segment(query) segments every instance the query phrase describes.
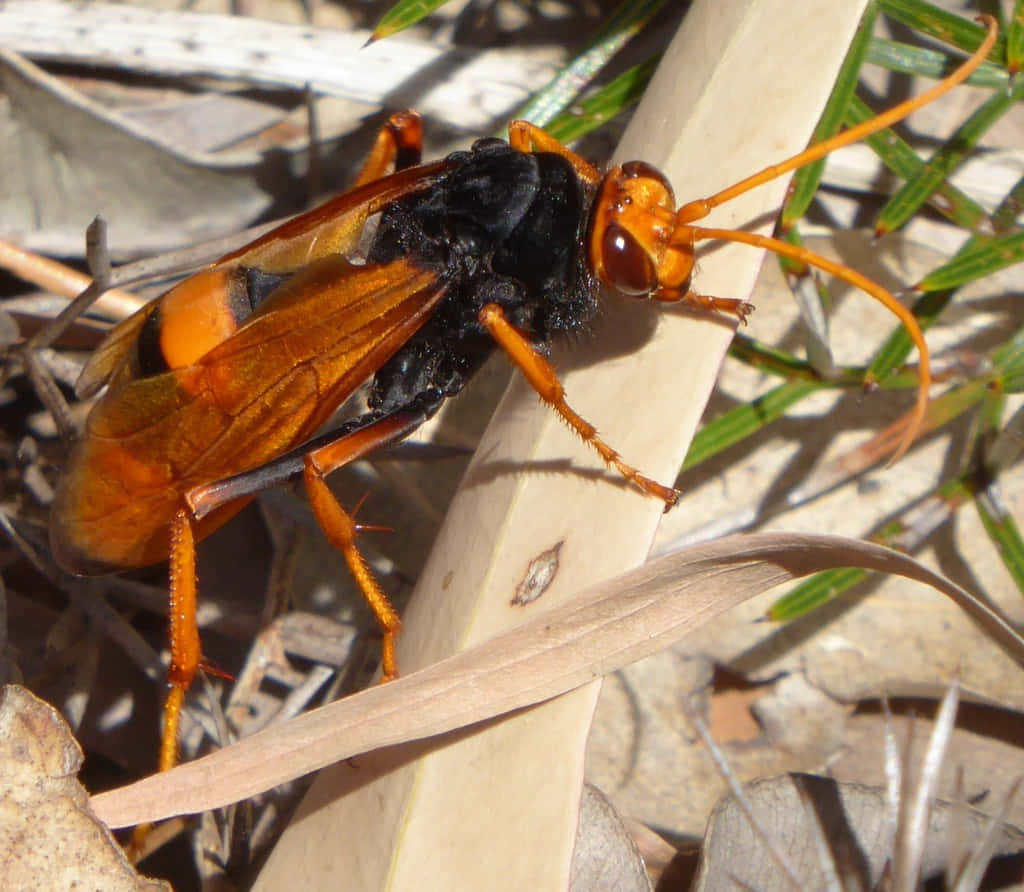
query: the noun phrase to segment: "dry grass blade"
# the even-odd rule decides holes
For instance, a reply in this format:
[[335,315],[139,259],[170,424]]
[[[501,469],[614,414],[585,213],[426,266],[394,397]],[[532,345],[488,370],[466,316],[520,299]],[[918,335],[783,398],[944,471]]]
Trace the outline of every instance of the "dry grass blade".
[[[413,104],[423,113],[441,117],[458,126],[478,130],[509,114],[555,74],[556,65],[511,46],[480,53],[457,48],[445,49],[403,37],[382,41],[363,49],[369,32],[307,27],[236,15],[100,3],[85,6],[33,0],[6,3],[0,26],[0,43],[31,56],[86,65],[111,65],[164,76],[208,74],[220,78],[239,78],[252,83],[299,89],[310,83],[317,92],[338,96],[369,106],[384,102],[395,108]],[[431,70],[440,66],[446,76],[432,78]]]
[[[51,292],[71,299],[90,285],[91,277],[63,264],[22,248],[4,239],[0,239],[0,266],[21,278]],[[142,300],[130,292],[112,288],[99,297],[95,304],[96,309],[114,319],[124,318],[137,310]]]
[[1006,794],[997,810],[991,817],[984,834],[967,860],[955,884],[949,884],[948,888],[953,892],[974,892],[981,887],[981,882],[995,851],[999,832],[1002,827],[1014,799],[1021,785],[1019,778]]
[[[929,819],[944,755],[952,733],[959,701],[959,685],[955,679],[943,699],[936,719],[926,755],[913,788],[905,784],[901,804],[900,825],[896,837],[893,856],[892,889],[896,892],[911,892],[918,887]],[[909,766],[904,764],[904,778],[909,774]]]
[[759,820],[739,780],[732,771],[726,758],[715,742],[706,724],[697,713],[684,705],[687,718],[703,742],[720,776],[726,781],[736,804],[749,822],[751,828],[763,844],[769,855],[781,872],[782,877],[795,891],[801,889],[802,885],[799,877],[782,846],[775,840],[769,826]]
[[[855,564],[927,583],[968,609],[1024,662],[1024,640],[965,591],[906,556],[868,543],[828,536],[765,534],[734,537],[674,554],[593,587],[502,636],[384,686],[377,687],[305,715],[281,727],[257,734],[225,750],[130,786],[94,797],[91,803],[104,821],[117,827],[220,807],[337,761],[383,747],[420,741],[545,701],[665,647],[732,607],[769,587],[831,567]],[[433,740],[393,752],[399,762],[410,760],[440,744]]]
[[891,851],[894,846],[899,824],[901,793],[904,785],[903,776],[904,769],[903,756],[893,725],[893,719],[888,700],[883,697],[882,708],[885,716],[884,757],[886,784],[886,821],[884,831],[886,835],[886,850]]

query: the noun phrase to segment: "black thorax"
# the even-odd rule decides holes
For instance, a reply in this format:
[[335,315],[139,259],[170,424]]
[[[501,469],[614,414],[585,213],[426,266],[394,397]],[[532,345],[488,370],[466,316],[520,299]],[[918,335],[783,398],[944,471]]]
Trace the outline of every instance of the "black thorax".
[[593,283],[582,251],[588,195],[570,163],[556,154],[519,152],[500,140],[479,140],[470,151],[452,155],[458,166],[430,189],[393,204],[383,213],[366,261],[385,264],[402,256],[437,272],[446,285],[446,297],[420,331],[376,374],[369,398],[370,408],[384,413],[417,399],[439,403],[459,391],[494,349],[494,342],[477,321],[480,309],[489,302],[500,305],[508,317],[538,347],[545,350],[553,334],[577,328],[591,315],[595,304]]

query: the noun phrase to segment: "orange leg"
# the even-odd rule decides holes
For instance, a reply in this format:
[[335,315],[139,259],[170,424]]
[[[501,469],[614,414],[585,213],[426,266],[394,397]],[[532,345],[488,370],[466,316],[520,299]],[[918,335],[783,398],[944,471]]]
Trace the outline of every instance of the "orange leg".
[[558,154],[570,162],[578,176],[589,184],[596,186],[602,178],[602,174],[592,165],[540,128],[526,121],[516,120],[509,123],[509,144],[518,151],[526,153],[538,151]]
[[197,604],[197,587],[195,542],[191,514],[183,507],[175,514],[171,530],[170,577],[170,607],[169,630],[171,658],[168,673],[168,681],[171,687],[164,708],[164,721],[159,758],[159,771],[165,771],[175,766],[178,759],[178,736],[181,712],[186,694],[200,666],[201,652],[196,614]]
[[[159,772],[168,771],[178,762],[178,739],[181,715],[186,694],[201,664],[200,642],[196,617],[197,587],[194,531],[190,511],[183,507],[176,513],[171,526],[169,621],[169,631],[171,658],[168,673],[169,691],[163,708],[163,724],[158,763]],[[136,827],[127,848],[129,859],[136,863],[148,854],[154,824],[144,824]]]
[[[705,295],[689,290],[680,298],[698,310],[709,312],[717,312],[736,317],[745,326],[747,318],[755,309],[754,305],[748,302],[733,298],[724,298]],[[656,293],[656,297],[660,296]]]
[[401,623],[397,612],[377,583],[373,574],[356,545],[357,526],[352,516],[340,504],[325,482],[324,473],[310,456],[304,476],[304,480],[311,507],[318,522],[331,544],[341,552],[364,597],[374,614],[382,630],[382,681],[392,681],[398,674],[395,646]]
[[379,623],[382,633],[382,681],[392,681],[398,674],[395,644],[401,625],[399,615],[381,589],[356,544],[356,536],[359,529],[352,515],[344,509],[327,485],[324,478],[334,470],[405,436],[422,421],[422,417],[401,412],[383,418],[364,428],[314,450],[306,456],[303,478],[314,515],[331,544],[341,552],[368,605]]
[[374,145],[350,189],[376,180],[387,174],[393,168],[395,172],[420,164],[422,153],[422,123],[419,115],[413,111],[404,111],[392,115],[378,133]]
[[595,449],[603,460],[644,493],[662,500],[668,509],[678,502],[680,493],[645,476],[622,460],[619,454],[599,437],[595,428],[576,413],[567,403],[562,385],[554,369],[507,319],[499,305],[489,304],[480,309],[479,320],[542,399],[552,407],[588,445]]
[[[292,477],[294,463],[286,456],[229,481],[219,481],[190,490],[171,523],[170,572],[170,609],[169,632],[171,657],[168,672],[169,693],[164,706],[164,718],[159,757],[159,771],[165,771],[177,765],[180,721],[186,694],[203,663],[196,615],[197,585],[194,524],[198,518],[237,500],[251,498],[254,492]],[[354,544],[360,528],[338,502],[324,482],[324,475],[387,444],[402,439],[428,417],[422,410],[412,408],[395,412],[355,430],[350,429],[308,453],[303,459],[303,474],[313,511],[328,538],[343,554],[356,581],[384,631],[383,676],[387,680],[397,675],[394,647],[400,621]],[[255,477],[257,485],[233,489],[229,483],[247,481],[249,476]]]

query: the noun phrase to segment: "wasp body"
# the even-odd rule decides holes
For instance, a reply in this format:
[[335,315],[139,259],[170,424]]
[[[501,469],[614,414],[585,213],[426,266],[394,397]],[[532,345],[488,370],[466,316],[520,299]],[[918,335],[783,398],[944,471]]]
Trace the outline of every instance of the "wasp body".
[[[603,174],[542,131],[522,121],[511,124],[509,142],[488,139],[434,164],[420,165],[420,122],[410,112],[391,117],[352,191],[281,226],[176,286],[114,329],[86,366],[78,389],[87,394],[107,385],[73,451],[54,504],[51,537],[59,562],[74,573],[141,566],[171,558],[171,693],[166,704],[161,768],[175,764],[178,720],[183,698],[201,661],[195,618],[194,542],[225,522],[259,489],[301,475],[314,514],[332,543],[340,549],[383,630],[383,675],[395,676],[394,640],[401,624],[356,547],[357,524],[323,482],[330,471],[408,435],[459,390],[498,346],[541,396],[608,464],[643,492],[671,506],[679,494],[628,465],[569,405],[545,354],[553,336],[586,327],[598,306],[600,289],[626,296],[675,301],[745,319],[752,307],[740,300],[702,295],[691,288],[695,244],[710,239],[742,241],[795,257],[869,291],[904,320],[922,354],[918,410],[900,449],[907,447],[923,415],[929,379],[926,347],[915,319],[888,292],[856,273],[797,247],[765,237],[693,225],[719,204],[888,125],[963,80],[987,53],[996,35],[992,23],[985,44],[956,73],[925,95],[711,196],[676,207],[671,187],[660,173],[641,161],[624,164]],[[313,439],[337,408],[368,381],[367,411]]]

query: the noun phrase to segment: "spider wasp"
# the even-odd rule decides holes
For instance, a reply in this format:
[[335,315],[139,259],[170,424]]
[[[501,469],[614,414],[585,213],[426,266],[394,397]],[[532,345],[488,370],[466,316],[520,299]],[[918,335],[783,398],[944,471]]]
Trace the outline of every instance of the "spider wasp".
[[[84,369],[77,391],[85,397],[105,386],[69,459],[52,511],[51,540],[59,564],[73,573],[91,573],[145,566],[170,558],[171,658],[159,768],[174,766],[183,699],[202,661],[196,619],[195,543],[229,520],[257,491],[301,476],[316,519],[332,544],[340,550],[382,629],[382,675],[396,677],[395,641],[401,623],[356,546],[358,525],[326,486],[331,471],[409,435],[457,392],[498,347],[535,390],[606,463],[642,492],[672,507],[679,494],[628,464],[569,404],[545,352],[554,336],[579,330],[597,308],[600,292],[688,305],[745,320],[752,307],[741,300],[703,295],[691,287],[695,246],[706,240],[738,241],[771,250],[824,270],[871,294],[902,319],[921,355],[917,408],[896,454],[908,448],[925,413],[930,378],[927,347],[914,317],[883,288],[847,267],[769,237],[696,225],[718,205],[894,123],[964,80],[979,65],[996,40],[996,22],[987,16],[988,36],[975,54],[930,91],[706,198],[677,205],[667,178],[643,161],[628,162],[603,173],[537,127],[520,120],[509,125],[509,140],[485,139],[438,162],[420,164],[421,128],[415,113],[396,113],[382,130],[352,189],[222,258],[179,284],[114,328]],[[348,396],[369,380],[368,410],[326,434],[316,434]]]

